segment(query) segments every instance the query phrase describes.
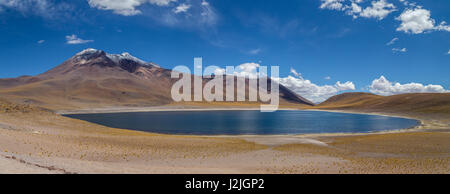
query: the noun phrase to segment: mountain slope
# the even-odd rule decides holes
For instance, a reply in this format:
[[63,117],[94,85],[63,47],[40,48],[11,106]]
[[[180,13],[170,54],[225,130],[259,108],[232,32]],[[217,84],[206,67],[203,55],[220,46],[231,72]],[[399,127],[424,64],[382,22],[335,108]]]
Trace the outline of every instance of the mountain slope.
[[[77,54],[60,65],[42,74],[35,76],[23,76],[18,78],[6,79],[0,79],[0,96],[14,102],[21,103],[32,104],[55,110],[60,110],[94,108],[102,108],[122,106],[134,107],[157,106],[172,104],[171,91],[172,86],[177,80],[171,78],[171,70],[164,69],[155,64],[145,62],[127,53],[117,55],[105,53],[104,51],[92,49],[87,49]],[[305,99],[286,88],[282,86],[280,88],[280,100],[281,104],[286,104],[303,105],[308,106],[313,104]],[[248,85],[246,90],[253,90]]]
[[335,96],[320,104],[314,108],[325,109],[333,109],[352,110],[367,111],[390,112],[415,113],[438,114],[450,114],[450,93],[428,93],[406,94],[387,96],[381,96],[365,93],[347,93]]

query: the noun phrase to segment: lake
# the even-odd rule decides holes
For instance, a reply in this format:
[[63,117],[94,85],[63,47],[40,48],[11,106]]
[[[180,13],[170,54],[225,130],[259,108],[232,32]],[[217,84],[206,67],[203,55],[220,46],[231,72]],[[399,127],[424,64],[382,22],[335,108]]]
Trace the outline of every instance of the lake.
[[340,113],[316,111],[290,111],[286,110],[269,113],[263,113],[259,111],[186,111],[150,112],[82,114],[65,115],[65,116],[90,122],[110,127],[156,133],[169,134],[204,135],[275,135],[298,134],[325,133],[362,133],[410,128],[420,124],[417,120],[393,117],[373,115]]

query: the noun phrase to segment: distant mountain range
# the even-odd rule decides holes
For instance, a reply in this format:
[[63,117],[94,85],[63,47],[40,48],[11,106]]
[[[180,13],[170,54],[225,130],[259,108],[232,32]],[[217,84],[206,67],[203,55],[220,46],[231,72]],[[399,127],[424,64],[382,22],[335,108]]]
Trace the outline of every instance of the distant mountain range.
[[[132,107],[159,106],[173,104],[173,102],[170,94],[172,86],[177,80],[171,78],[172,71],[161,67],[153,63],[146,62],[130,55],[129,53],[117,54],[109,54],[101,50],[91,49],[86,49],[72,57],[58,66],[42,74],[35,76],[24,76],[16,78],[6,79],[0,79],[0,97],[18,103],[35,105],[55,110],[81,109],[92,108],[100,108],[122,106]],[[280,103],[286,105],[293,105],[310,106],[315,104],[300,96],[283,86],[280,86]],[[249,88],[247,79],[247,91],[256,89],[254,88]]]

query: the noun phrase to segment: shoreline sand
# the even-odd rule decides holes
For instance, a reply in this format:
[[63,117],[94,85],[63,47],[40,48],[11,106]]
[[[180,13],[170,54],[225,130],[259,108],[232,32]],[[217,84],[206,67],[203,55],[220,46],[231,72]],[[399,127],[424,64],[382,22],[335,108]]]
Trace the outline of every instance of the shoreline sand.
[[[206,174],[213,173],[234,174],[239,173],[248,174],[271,173],[282,174],[310,174],[323,173],[327,174],[370,173],[450,173],[450,126],[443,124],[434,124],[433,119],[417,117],[424,121],[424,125],[415,129],[392,132],[361,134],[319,134],[264,136],[197,136],[165,135],[111,128],[61,116],[50,112],[29,112],[1,113],[0,122],[0,173],[66,173],[151,174],[155,173],[172,174]],[[438,122],[448,122],[442,118],[433,118]],[[208,108],[208,110],[221,110],[214,108]],[[399,114],[393,116],[408,116]]]

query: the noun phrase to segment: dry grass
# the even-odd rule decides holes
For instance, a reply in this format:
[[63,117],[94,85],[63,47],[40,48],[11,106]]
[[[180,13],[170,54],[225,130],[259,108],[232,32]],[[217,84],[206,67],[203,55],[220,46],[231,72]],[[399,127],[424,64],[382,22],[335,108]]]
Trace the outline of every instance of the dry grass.
[[293,144],[280,146],[274,149],[293,154],[302,154],[306,153],[322,155],[341,158],[350,162],[343,165],[334,164],[339,168],[341,173],[379,173],[383,174],[392,173],[450,173],[450,133],[447,131],[443,132],[420,132],[366,135],[335,137],[327,137],[326,140],[331,142],[327,147],[312,145]]
[[450,93],[437,94],[439,93],[427,94],[424,93],[420,94],[406,94],[390,96],[381,96],[365,93],[347,93],[345,94],[335,96],[313,108],[322,109],[351,110],[355,110],[367,112],[379,112],[417,114],[431,114],[450,117]]
[[187,173],[297,173],[413,173],[450,173],[450,134],[448,128],[437,131],[427,131],[347,136],[318,136],[314,139],[327,143],[328,147],[311,144],[289,144],[270,147],[246,141],[237,137],[226,138],[164,135],[117,129],[110,128],[64,117],[42,109],[0,101],[0,156],[7,158],[15,158],[28,164],[58,169],[62,172],[95,173]]

